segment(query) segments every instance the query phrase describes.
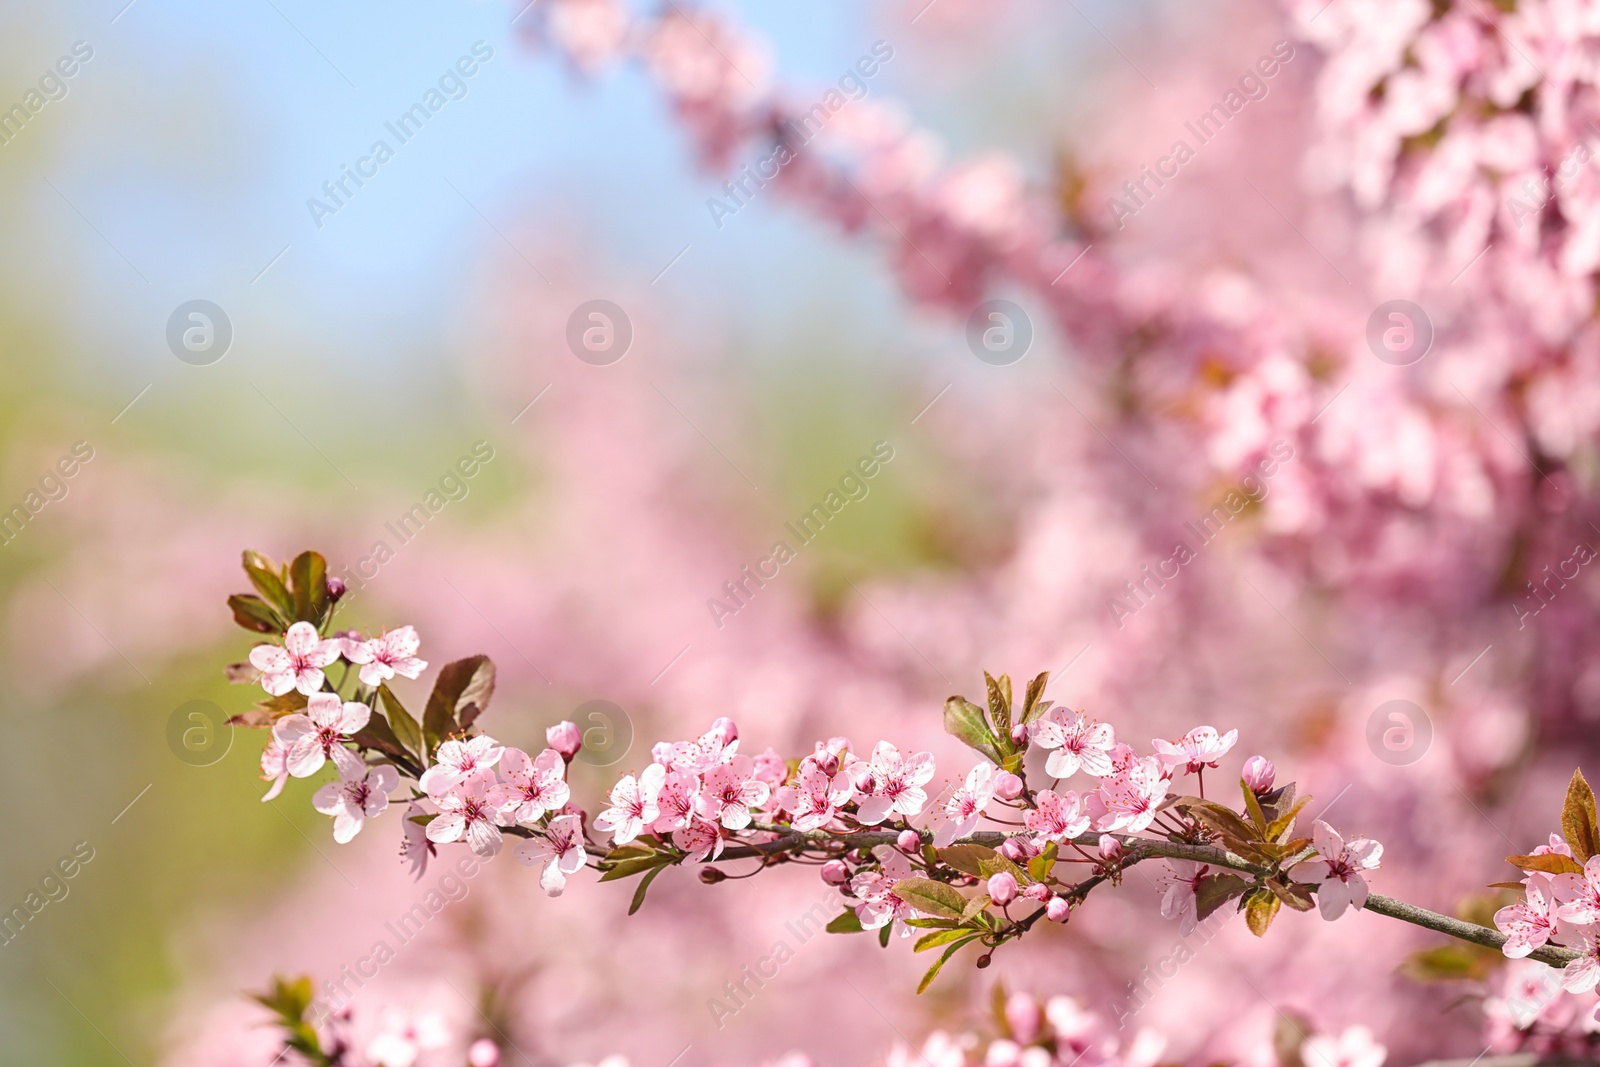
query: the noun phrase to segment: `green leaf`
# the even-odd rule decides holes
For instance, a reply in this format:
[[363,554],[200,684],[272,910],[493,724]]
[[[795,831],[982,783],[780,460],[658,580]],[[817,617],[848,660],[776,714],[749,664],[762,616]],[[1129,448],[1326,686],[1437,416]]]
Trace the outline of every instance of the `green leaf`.
[[386,684],[379,684],[378,697],[387,717],[394,734],[401,744],[411,752],[421,754],[423,750],[423,737],[421,728],[414,718],[408,713],[399,700]]
[[1203,876],[1197,883],[1196,888],[1197,917],[1201,922],[1208,918],[1228,901],[1243,894],[1249,887],[1249,883],[1244,879],[1236,875],[1227,872]]
[[1563,835],[1579,864],[1586,863],[1589,858],[1600,853],[1600,817],[1597,818],[1595,796],[1580,770],[1575,770],[1569,784],[1561,816]]
[[1583,874],[1584,868],[1570,857],[1552,853],[1539,855],[1518,855],[1505,857],[1507,862],[1525,871],[1538,871],[1551,874]]
[[1034,881],[1042,882],[1048,879],[1055,865],[1059,850],[1056,842],[1050,842],[1042,852],[1029,860],[1028,871],[1030,878]]
[[266,601],[257,596],[245,594],[230,595],[227,602],[232,611],[235,623],[245,629],[253,632],[269,634],[282,634],[287,628],[286,622]]
[[633,915],[639,910],[644,902],[650,884],[666,868],[666,864],[654,868],[644,875],[634,893],[628,911],[628,915]]
[[1309,886],[1302,883],[1282,881],[1274,877],[1266,882],[1267,887],[1275,894],[1280,901],[1295,910],[1305,912],[1313,909],[1314,903]]
[[952,929],[959,925],[959,920],[948,918],[915,917],[904,920],[905,925],[919,929]]
[[1239,842],[1249,842],[1259,840],[1258,831],[1237,814],[1224,806],[1211,801],[1185,796],[1174,801],[1172,806],[1190,814],[1211,829],[1226,837],[1235,839]]
[[1012,717],[1012,686],[1008,675],[1003,674],[998,680],[985,672],[989,718],[996,736],[1001,741],[1002,747],[1008,746]]
[[947,699],[944,712],[944,725],[946,732],[998,764],[1003,760],[998,741],[986,721],[983,710],[963,697],[953,696]]
[[1030,880],[1028,872],[1007,857],[997,852],[995,855],[980,861],[981,875],[986,878],[999,873],[1009,873],[1023,886]]
[[262,599],[274,609],[281,618],[288,620],[294,618],[294,598],[279,576],[277,568],[265,556],[252,550],[244,550],[242,558],[242,565],[252,585],[260,594]]
[[893,927],[893,923],[887,923],[879,929],[878,940],[881,948],[887,949]]
[[970,922],[993,902],[986,892],[970,899],[960,917],[960,921],[964,924]]
[[977,844],[955,844],[937,851],[938,859],[945,864],[973,877],[984,877],[983,862],[999,855],[996,850]]
[[1468,980],[1481,981],[1487,978],[1500,958],[1498,953],[1486,952],[1477,946],[1446,944],[1417,952],[1406,958],[1399,968],[1399,972],[1417,981],[1430,982]]
[[297,621],[305,621],[320,627],[325,618],[330,601],[326,583],[326,561],[320,553],[307,551],[296,557],[290,566],[290,578],[292,587],[294,615]]
[[1281,906],[1281,900],[1270,890],[1257,886],[1248,893],[1242,902],[1244,908],[1248,929],[1257,937],[1263,937]]
[[460,716],[467,707],[485,708],[492,694],[495,684],[495,668],[487,656],[477,655],[446,664],[440,672],[426,706],[423,719],[423,734],[430,758],[441,741],[460,730]]
[[1286,843],[1284,840],[1291,831],[1298,813],[1311,801],[1312,797],[1308,795],[1302,798],[1291,807],[1281,813],[1269,823],[1266,832],[1266,837],[1270,840],[1281,843]]
[[1244,796],[1246,811],[1264,840],[1275,836],[1266,833],[1268,825],[1268,821],[1253,791],[1241,776],[1239,783]]
[[947,929],[933,932],[922,936],[916,941],[913,951],[919,952],[973,936],[970,931],[961,929]]
[[919,983],[917,990],[919,995],[927,989],[944,965],[956,951],[971,941],[976,939],[979,935],[971,935],[949,945],[941,956],[925,974]]
[[848,909],[828,923],[824,930],[830,933],[843,934],[865,932],[856,911]]
[[1047,709],[1048,704],[1041,704],[1042,694],[1048,682],[1049,672],[1045,671],[1035,677],[1026,688],[1021,720],[1025,724],[1032,721]]
[[387,721],[382,716],[372,715],[362,729],[351,736],[351,740],[364,747],[375,749],[396,758],[409,761],[409,754],[405,747],[398,739]]
[[966,906],[968,900],[947,884],[923,877],[914,877],[897,881],[890,891],[898,898],[918,910],[931,915],[949,918],[960,918]]
[[624,878],[647,870],[656,865],[660,855],[649,843],[639,839],[635,840],[611,850],[602,859],[604,870],[599,880],[603,882]]

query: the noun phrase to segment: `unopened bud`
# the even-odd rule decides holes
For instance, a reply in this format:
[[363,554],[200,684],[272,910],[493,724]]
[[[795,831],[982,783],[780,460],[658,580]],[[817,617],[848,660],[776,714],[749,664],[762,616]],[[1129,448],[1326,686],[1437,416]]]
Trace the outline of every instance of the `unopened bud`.
[[982,969],[986,969],[992,961],[992,952],[986,952],[977,959],[976,964],[977,968]]
[[922,838],[917,831],[910,829],[901,831],[897,838],[897,847],[902,851],[912,855],[920,853],[922,846]]
[[1251,757],[1244,763],[1242,777],[1249,788],[1256,794],[1262,794],[1272,790],[1275,779],[1275,766],[1264,757],[1258,755]]
[[326,580],[326,589],[330,601],[335,602],[342,598],[347,590],[346,583],[340,578],[336,576],[328,576]]
[[1017,898],[1019,886],[1016,878],[1008,872],[1002,871],[989,877],[987,884],[987,892],[993,902],[1003,907]]
[[718,868],[707,866],[701,868],[699,872],[699,879],[703,884],[712,885],[719,883],[727,878],[726,874]]
[[1039,852],[1028,839],[1021,837],[1012,837],[1004,841],[999,851],[1009,859],[1017,863],[1025,863]]
[[581,748],[582,734],[578,726],[572,721],[563,721],[548,728],[546,732],[547,744],[561,755],[564,761],[570,762]]
[[994,794],[1002,800],[1014,800],[1021,795],[1025,787],[1023,780],[1018,776],[1006,771],[1001,771],[996,777],[994,783]]
[[1010,732],[1010,737],[1013,743],[1020,746],[1026,743],[1028,735],[1026,725],[1019,722],[1012,726]]
[[1051,921],[1065,924],[1068,920],[1070,913],[1070,903],[1063,897],[1055,896],[1046,904],[1046,916]]
[[472,1044],[468,1052],[468,1061],[469,1067],[497,1067],[500,1062],[500,1051],[497,1045],[488,1039],[479,1039]]
[[841,860],[833,859],[824,863],[820,869],[822,880],[829,885],[843,885],[849,878],[849,870],[846,864]]
[[1042,903],[1047,902],[1052,895],[1050,890],[1043,882],[1033,882],[1021,891],[1021,897]]
[[737,726],[729,717],[720,717],[713,721],[711,731],[720,735],[724,745],[730,744],[737,739],[739,735]]
[[1014,1038],[1024,1044],[1031,1044],[1040,1033],[1042,1026],[1042,1013],[1038,1000],[1029,993],[1012,993],[1006,1000],[1004,1014],[1008,1025]]
[[1125,854],[1125,847],[1119,839],[1109,834],[1102,834],[1099,839],[1098,850],[1102,859],[1111,862],[1119,861]]

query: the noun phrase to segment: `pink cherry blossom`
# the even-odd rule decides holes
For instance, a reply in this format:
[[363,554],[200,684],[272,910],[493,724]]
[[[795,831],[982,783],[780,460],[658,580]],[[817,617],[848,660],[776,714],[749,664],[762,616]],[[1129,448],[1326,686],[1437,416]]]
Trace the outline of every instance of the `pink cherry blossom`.
[[1189,730],[1175,743],[1157,739],[1151,743],[1166,770],[1173,771],[1180,766],[1188,773],[1197,773],[1206,767],[1216,768],[1219,760],[1236,744],[1238,733],[1237,728],[1219,737],[1217,731],[1208,725]]
[[1063,843],[1089,831],[1090,821],[1078,793],[1069,790],[1059,794],[1052,790],[1041,790],[1036,797],[1037,807],[1024,815],[1024,825],[1036,835],[1034,845],[1040,849],[1048,842]]
[[619,846],[633,840],[660,816],[657,799],[665,780],[666,770],[661,764],[651,764],[637,777],[628,774],[614,785],[610,794],[611,806],[597,815],[593,823],[598,830],[613,832],[613,844]]
[[706,819],[718,822],[727,829],[736,830],[749,826],[752,821],[752,811],[764,805],[769,797],[771,790],[768,784],[754,777],[754,763],[749,757],[736,756],[730,762],[719,764],[704,774],[702,787],[696,799],[696,812]]
[[1508,938],[1501,951],[1509,958],[1519,959],[1527,956],[1535,949],[1548,943],[1555,931],[1555,906],[1550,876],[1533,871],[1525,880],[1524,899],[1500,909],[1493,915],[1496,928]]
[[1009,801],[1015,800],[1021,796],[1025,789],[1025,784],[1022,778],[1017,775],[1007,771],[1000,771],[995,775],[994,784],[994,796],[1002,800]]
[[1381,843],[1365,838],[1354,838],[1347,842],[1327,823],[1317,820],[1313,825],[1313,843],[1319,856],[1296,867],[1293,875],[1299,880],[1319,884],[1316,893],[1319,907],[1324,918],[1331,921],[1341,916],[1347,908],[1363,909],[1369,890],[1361,871],[1379,868],[1383,849]]
[[754,776],[775,789],[783,785],[789,775],[788,764],[774,748],[770,747],[754,757]]
[[331,758],[341,769],[360,766],[360,759],[343,745],[366,725],[371,713],[368,705],[358,702],[342,702],[335,693],[319,693],[310,697],[305,712],[284,716],[273,725],[274,738],[287,747],[286,766],[292,777],[303,778],[314,774]]
[[553,818],[541,835],[521,843],[513,851],[518,861],[527,866],[544,865],[540,877],[540,885],[550,897],[560,896],[566,886],[567,876],[581,869],[587,862],[581,819],[576,815],[561,815]]
[[280,795],[290,775],[286,763],[288,747],[273,732],[260,757],[261,779],[272,782],[267,794],[262,797],[263,802],[270,801]]
[[1580,925],[1600,924],[1600,856],[1592,857],[1584,864],[1583,875],[1563,874],[1553,876],[1551,883],[1551,894],[1559,905],[1555,910],[1556,917],[1569,923]]
[[913,872],[909,859],[901,852],[888,845],[874,846],[873,853],[881,869],[858,872],[850,881],[850,893],[859,902],[856,908],[857,915],[864,929],[873,930],[893,922],[900,936],[908,936],[913,931],[903,922],[917,914],[910,906],[891,892],[894,885],[901,880],[912,877]]
[[407,805],[402,822],[402,841],[400,855],[410,866],[410,873],[414,881],[419,881],[425,874],[429,860],[438,852],[434,843],[428,839],[425,826],[414,821],[414,817],[426,814],[418,803],[412,802]]
[[413,1067],[423,1053],[444,1048],[450,1043],[451,1035],[443,1017],[437,1013],[425,1013],[414,1016],[392,1011],[387,1014],[384,1029],[366,1045],[365,1055],[374,1063],[389,1067]]
[[776,802],[789,816],[791,824],[796,830],[807,831],[821,827],[836,815],[837,809],[848,803],[855,795],[855,786],[848,771],[834,762],[834,772],[830,774],[822,768],[816,758],[809,756],[802,760],[795,783],[778,790]]
[[870,761],[857,761],[850,767],[854,783],[862,795],[858,800],[858,821],[865,825],[876,825],[894,816],[910,817],[919,814],[927,800],[927,794],[922,788],[937,772],[931,753],[919,752],[903,758],[895,746],[886,741],[879,741]]
[[400,783],[395,767],[384,765],[373,767],[357,764],[356,768],[340,767],[340,780],[323,785],[314,796],[313,804],[317,811],[334,817],[334,839],[339,844],[349,843],[361,830],[365,819],[378,817],[389,805],[389,795]]
[[498,1067],[501,1060],[500,1049],[494,1042],[486,1038],[480,1038],[472,1043],[468,1051],[468,1067]]
[[492,772],[481,770],[464,779],[457,780],[451,788],[440,793],[430,793],[430,797],[441,812],[427,825],[426,836],[437,845],[464,839],[473,853],[486,859],[498,853],[503,843],[500,827],[504,818],[488,798],[488,792],[493,783]]
[[435,764],[425,772],[419,782],[423,791],[431,795],[448,791],[470,776],[494,767],[500,760],[506,749],[488,735],[479,735],[467,740],[454,739],[443,742],[435,755]]
[[653,755],[657,763],[665,765],[669,769],[698,775],[732,759],[737,752],[738,742],[735,729],[731,738],[726,728],[714,725],[711,729],[694,742],[663,743],[656,746]]
[[266,692],[274,696],[281,696],[295,689],[308,697],[319,692],[324,684],[324,668],[336,660],[341,652],[338,640],[321,640],[311,623],[301,621],[290,626],[284,636],[283,645],[264,644],[255,646],[249,653],[249,661],[261,674],[261,683]]
[[420,646],[420,639],[412,626],[403,626],[357,645],[346,643],[344,650],[346,658],[355,664],[361,665],[360,680],[368,686],[376,686],[398,675],[410,679],[416,679],[428,664],[415,656]]
[[1576,928],[1565,934],[1567,946],[1583,954],[1578,959],[1570,961],[1561,971],[1562,988],[1571,993],[1586,993],[1592,991],[1600,981],[1600,938],[1593,929]]
[[685,826],[672,832],[672,844],[700,862],[720,855],[727,841],[720,824],[714,821],[696,816]]
[[1158,887],[1164,887],[1165,891],[1161,905],[1161,914],[1168,919],[1178,918],[1180,935],[1185,936],[1192,932],[1198,923],[1197,892],[1200,880],[1209,872],[1209,866],[1185,860],[1174,859],[1168,861],[1168,870],[1158,880]]
[[670,771],[665,776],[662,786],[657,795],[658,816],[650,826],[654,833],[663,834],[687,827],[696,817],[698,797],[701,789],[701,779],[695,775],[679,771]]
[[1028,732],[1032,743],[1051,751],[1046,764],[1046,772],[1056,779],[1069,778],[1079,770],[1096,777],[1104,777],[1114,772],[1110,754],[1116,743],[1113,729],[1109,724],[1097,722],[1082,711],[1074,712],[1060,706],[1052,708],[1029,724]]
[[995,766],[987,762],[979,762],[970,769],[963,784],[946,801],[942,809],[943,823],[934,838],[934,846],[942,848],[971,833],[977,825],[994,794],[995,784]]
[[1562,855],[1572,858],[1572,853],[1570,847],[1561,834],[1551,833],[1547,844],[1536,846],[1532,851],[1531,855],[1540,855],[1553,854]]
[[1139,832],[1149,827],[1168,791],[1168,784],[1158,757],[1146,757],[1137,761],[1105,782],[1095,795],[1105,808],[1105,815],[1100,818],[1096,829],[1103,831]]
[[1354,1026],[1346,1029],[1336,1037],[1321,1034],[1308,1037],[1302,1044],[1301,1058],[1307,1067],[1381,1067],[1388,1055],[1385,1046],[1376,1042],[1370,1030],[1364,1026]]
[[489,790],[490,801],[514,824],[538,822],[547,812],[559,810],[569,801],[570,789],[564,778],[566,765],[560,753],[551,748],[544,749],[537,758],[530,758],[524,751],[505,747],[497,765],[501,781]]

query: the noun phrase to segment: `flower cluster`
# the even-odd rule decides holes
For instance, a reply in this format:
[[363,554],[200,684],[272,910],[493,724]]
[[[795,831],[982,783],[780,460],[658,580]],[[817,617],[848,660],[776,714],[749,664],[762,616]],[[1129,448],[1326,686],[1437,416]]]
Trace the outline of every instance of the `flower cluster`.
[[[1569,785],[1562,815],[1563,833],[1550,833],[1548,841],[1527,854],[1506,858],[1525,873],[1521,883],[1498,883],[1496,887],[1520,889],[1522,898],[1494,913],[1494,924],[1505,937],[1502,952],[1511,959],[1551,956],[1551,948],[1564,966],[1559,973],[1559,986],[1568,993],[1589,994],[1600,984],[1600,824],[1593,793],[1581,773],[1576,771]],[[1600,1008],[1594,1018],[1600,1022]]]
[[[1118,739],[1112,725],[1043,699],[1048,675],[1034,677],[1018,706],[1008,677],[986,677],[986,706],[952,696],[944,710],[944,727],[981,757],[933,798],[934,756],[881,740],[864,750],[844,736],[820,741],[792,763],[771,748],[749,755],[731,718],[719,718],[697,739],[655,744],[647,767],[621,776],[591,823],[572,797],[566,769],[583,744],[579,728],[566,721],[547,730],[547,747],[534,754],[503,745],[476,725],[494,691],[494,665],[480,655],[442,666],[419,722],[387,683],[421,676],[420,639],[409,625],[372,639],[347,631],[328,637],[338,597],[319,555],[307,552],[280,570],[249,552],[244,565],[261,597],[233,597],[236,619],[254,631],[282,636],[250,651],[250,664],[229,671],[236,681],[259,680],[269,698],[234,722],[271,729],[261,764],[275,798],[290,778],[308,778],[331,763],[338,777],[317,789],[312,804],[333,819],[335,841],[347,843],[398,799],[406,805],[403,851],[419,878],[438,847],[463,842],[478,858],[492,858],[513,835],[517,860],[540,869],[540,885],[553,897],[586,865],[608,880],[641,876],[632,907],[640,907],[652,880],[666,868],[694,861],[709,884],[731,877],[717,862],[757,859],[757,870],[784,864],[813,865],[849,906],[828,928],[835,932],[878,930],[881,940],[925,930],[915,949],[945,948],[923,987],[958,948],[977,943],[984,966],[993,950],[1026,934],[1040,919],[1065,923],[1090,892],[1146,858],[1172,861],[1162,912],[1188,928],[1232,900],[1262,935],[1283,903],[1333,919],[1369,898],[1362,872],[1377,867],[1381,846],[1316,823],[1310,839],[1293,836],[1299,810],[1292,785],[1277,787],[1273,765],[1256,756],[1241,767],[1242,812],[1205,797],[1204,777],[1234,750],[1238,733],[1201,726],[1143,752]],[[1197,795],[1174,793],[1174,782],[1193,775]],[[336,684],[326,672],[342,659],[346,668]],[[1029,785],[1040,764],[1049,785]]]

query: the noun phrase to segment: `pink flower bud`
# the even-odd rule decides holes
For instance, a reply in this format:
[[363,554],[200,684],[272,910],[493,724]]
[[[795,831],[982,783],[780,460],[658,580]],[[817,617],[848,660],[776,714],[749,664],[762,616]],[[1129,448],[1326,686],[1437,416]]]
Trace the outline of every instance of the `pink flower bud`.
[[496,1067],[500,1062],[500,1051],[497,1045],[488,1039],[479,1039],[472,1044],[468,1052],[468,1062],[471,1067]]
[[1102,834],[1099,839],[1098,850],[1102,859],[1108,862],[1114,862],[1120,860],[1125,852],[1125,847],[1119,839],[1109,834]]
[[718,717],[712,724],[711,731],[720,735],[724,745],[729,744],[738,739],[738,729],[733,720],[727,717]]
[[548,728],[546,732],[547,744],[561,755],[565,761],[570,762],[579,750],[582,743],[582,735],[578,726],[572,721],[563,721]]
[[336,576],[328,576],[326,579],[326,588],[330,600],[336,602],[341,599],[347,590],[346,582]]
[[1010,731],[1010,737],[1012,742],[1016,745],[1020,746],[1025,744],[1027,740],[1027,728],[1025,724],[1019,722],[1013,725]]
[[1022,864],[1037,855],[1039,850],[1035,848],[1030,840],[1020,837],[1012,837],[1003,842],[999,851],[1007,858],[1017,863]]
[[1007,999],[1004,1008],[1004,1014],[1008,1025],[1015,1039],[1024,1044],[1030,1044],[1038,1037],[1042,1026],[1042,1014],[1040,1006],[1036,998],[1028,993],[1012,993]]
[[1052,894],[1048,887],[1042,883],[1035,882],[1024,888],[1021,893],[1021,897],[1042,903],[1048,901]]
[[990,876],[987,883],[987,891],[992,901],[1000,906],[1004,906],[1015,900],[1018,894],[1018,884],[1016,878],[1008,872],[1002,872]]
[[994,783],[994,794],[1003,800],[1014,800],[1021,795],[1024,789],[1024,782],[1019,776],[1002,770],[996,777]]
[[918,831],[907,829],[898,834],[897,845],[900,850],[909,854],[920,854],[922,847],[922,839]]
[[1046,916],[1051,921],[1061,923],[1067,923],[1070,913],[1070,904],[1064,897],[1056,896],[1051,899],[1046,906]]
[[672,743],[662,740],[651,747],[652,762],[665,766],[669,764],[671,759]]
[[1272,790],[1275,778],[1275,766],[1262,756],[1251,756],[1244,764],[1242,775],[1245,782],[1254,793],[1262,794]]
[[850,874],[845,862],[835,859],[825,862],[820,869],[822,880],[829,885],[841,885],[848,881]]

